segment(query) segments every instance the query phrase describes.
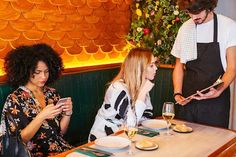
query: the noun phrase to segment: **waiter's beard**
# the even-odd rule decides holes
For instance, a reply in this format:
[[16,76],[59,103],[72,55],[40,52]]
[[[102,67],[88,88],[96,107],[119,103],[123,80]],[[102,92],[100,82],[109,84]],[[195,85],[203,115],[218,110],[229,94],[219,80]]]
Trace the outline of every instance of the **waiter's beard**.
[[198,21],[202,18],[195,19],[194,22],[197,26],[198,25],[204,23],[207,18],[209,14],[209,12],[210,11],[206,10],[206,14],[203,20],[200,22]]

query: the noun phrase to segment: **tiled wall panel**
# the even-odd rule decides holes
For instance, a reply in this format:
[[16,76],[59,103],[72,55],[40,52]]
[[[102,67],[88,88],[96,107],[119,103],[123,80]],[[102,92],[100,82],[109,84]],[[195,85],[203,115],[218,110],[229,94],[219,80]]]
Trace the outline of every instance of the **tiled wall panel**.
[[3,72],[3,63],[5,55],[12,49],[20,45],[27,45],[44,42],[52,46],[62,57],[66,68],[84,66],[91,64],[99,64],[117,62],[121,62],[127,53],[123,48],[126,44],[124,37],[129,32],[131,12],[129,7],[132,1],[133,0],[1,0],[0,3],[0,76]]

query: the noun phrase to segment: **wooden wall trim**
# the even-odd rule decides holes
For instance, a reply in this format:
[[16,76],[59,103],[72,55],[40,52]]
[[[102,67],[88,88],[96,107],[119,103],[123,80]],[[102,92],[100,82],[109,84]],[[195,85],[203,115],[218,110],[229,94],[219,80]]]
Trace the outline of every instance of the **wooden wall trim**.
[[6,83],[6,75],[2,75],[4,76],[0,76],[0,84]]
[[[100,65],[88,66],[84,67],[70,68],[64,70],[63,75],[78,73],[91,71],[100,70],[111,69],[115,68],[119,68],[121,65],[121,63],[113,63],[111,64]],[[165,64],[161,64],[160,63],[159,68],[174,68],[174,66],[173,65]]]
[[[121,66],[121,63],[114,63],[110,64],[99,65],[89,66],[82,67],[72,68],[68,68],[64,70],[62,75],[66,75],[79,73],[92,71],[101,70],[109,69],[118,68]],[[173,65],[165,64],[161,64],[160,63],[159,68],[174,68],[174,66]],[[2,84],[6,83],[6,76],[4,75],[2,76],[0,76],[0,84]]]
[[64,70],[63,75],[73,74],[85,72],[100,70],[111,69],[115,68],[119,68],[121,65],[121,63],[114,63],[110,64],[98,65],[91,66],[81,67],[73,68],[69,68]]
[[159,67],[162,68],[173,69],[174,67],[174,65],[168,64],[160,64]]

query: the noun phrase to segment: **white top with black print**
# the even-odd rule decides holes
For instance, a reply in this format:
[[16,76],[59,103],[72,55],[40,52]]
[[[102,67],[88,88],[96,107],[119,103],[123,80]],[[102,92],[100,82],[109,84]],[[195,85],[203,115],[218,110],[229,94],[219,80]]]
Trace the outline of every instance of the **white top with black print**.
[[[119,127],[123,124],[125,115],[126,114],[129,107],[131,107],[131,100],[129,92],[122,80],[118,81],[115,81],[117,82],[111,84],[107,90],[105,96],[104,101],[95,118],[95,121],[91,129],[90,134],[88,140],[90,141],[94,141],[95,139],[109,135],[119,130]],[[152,104],[151,103],[149,94],[147,94],[145,101],[145,102],[138,100],[135,103],[135,109],[137,117],[139,123],[144,120],[150,118],[152,118],[153,114],[152,112],[153,108]]]

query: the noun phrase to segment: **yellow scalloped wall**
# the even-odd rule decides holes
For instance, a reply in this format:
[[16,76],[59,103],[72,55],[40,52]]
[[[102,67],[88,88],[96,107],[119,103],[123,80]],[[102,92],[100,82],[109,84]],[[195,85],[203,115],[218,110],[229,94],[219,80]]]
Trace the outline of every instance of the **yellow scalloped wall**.
[[130,15],[131,17],[130,6],[133,0],[0,0],[0,75],[4,74],[3,68],[4,58],[11,49],[21,45],[29,45],[35,43],[46,43],[52,46],[60,55],[63,59],[65,68],[69,68],[122,62],[127,53],[127,51],[123,49],[126,44],[124,37],[129,31],[130,25]]

